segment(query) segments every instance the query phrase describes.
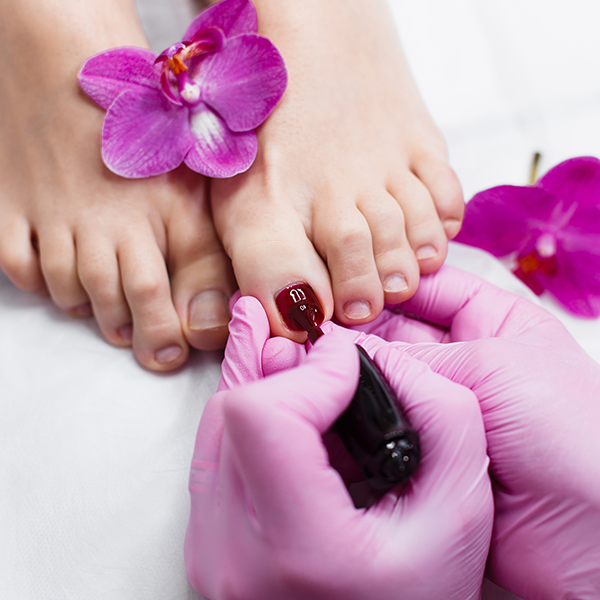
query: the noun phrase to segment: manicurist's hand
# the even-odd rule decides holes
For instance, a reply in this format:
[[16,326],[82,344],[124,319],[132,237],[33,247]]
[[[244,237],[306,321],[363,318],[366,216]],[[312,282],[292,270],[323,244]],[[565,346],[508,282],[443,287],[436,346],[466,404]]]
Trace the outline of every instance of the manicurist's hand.
[[[439,273],[424,278],[416,295],[398,308],[430,323],[419,321],[388,311],[353,337],[371,352],[385,343],[381,338],[363,334],[365,330],[389,340],[425,341],[411,346],[400,344],[411,355],[427,363],[437,372],[473,390],[479,398],[487,435],[496,510],[493,536],[487,572],[491,579],[525,599],[562,599],[595,600],[600,597],[600,383],[600,366],[587,355],[558,320],[542,309],[523,299],[503,291],[470,274],[444,266]],[[437,339],[454,343],[432,343]]]
[[[298,353],[299,366],[263,378],[265,361],[271,371],[278,370],[277,346],[267,345],[268,323],[261,305],[252,298],[242,298],[233,310],[232,330],[224,367],[227,390],[216,393],[207,405],[198,431],[190,482],[192,510],[184,547],[188,575],[196,590],[212,600],[235,598],[280,600],[309,599],[478,599],[489,545],[493,511],[485,437],[477,399],[471,391],[431,372],[430,368],[393,346],[382,348],[374,357],[395,391],[402,395],[404,409],[420,434],[422,457],[419,469],[401,493],[397,487],[368,509],[356,509],[339,473],[332,468],[322,438],[349,403],[357,387],[359,364],[355,346],[334,331],[318,340],[307,356]],[[286,364],[290,346],[283,345]]]

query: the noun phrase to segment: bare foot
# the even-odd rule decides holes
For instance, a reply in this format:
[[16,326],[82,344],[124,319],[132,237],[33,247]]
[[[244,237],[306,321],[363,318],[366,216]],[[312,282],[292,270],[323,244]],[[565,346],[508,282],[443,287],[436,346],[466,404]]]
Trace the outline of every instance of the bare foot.
[[76,316],[94,315],[106,339],[119,346],[132,345],[139,362],[153,370],[170,370],[186,361],[190,345],[202,349],[222,348],[227,338],[228,298],[236,287],[229,261],[213,230],[205,179],[183,167],[166,175],[145,180],[128,181],[110,173],[101,162],[100,137],[104,112],[82,93],[77,82],[77,73],[85,58],[110,47],[129,45],[148,47],[132,3],[119,0],[59,1],[4,0],[0,8],[0,131],[0,267],[19,288],[36,293],[49,293],[57,306]]
[[259,156],[249,171],[230,180],[211,181],[213,215],[218,232],[232,263],[242,294],[256,296],[268,311],[272,333],[300,340],[306,336],[288,331],[274,304],[274,294],[290,283],[305,281],[312,285],[324,306],[327,318],[333,314],[344,324],[361,324],[376,318],[385,302],[396,303],[408,299],[418,288],[419,274],[438,270],[446,257],[447,241],[459,232],[464,206],[460,184],[448,163],[444,141],[425,109],[405,61],[386,0],[255,0],[259,19],[259,32],[272,40],[285,58],[290,81],[283,100],[259,131]]

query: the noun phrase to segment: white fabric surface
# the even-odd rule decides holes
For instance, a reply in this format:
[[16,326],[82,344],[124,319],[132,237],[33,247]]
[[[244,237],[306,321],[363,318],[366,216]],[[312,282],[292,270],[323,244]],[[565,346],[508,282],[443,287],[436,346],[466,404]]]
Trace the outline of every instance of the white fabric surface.
[[[188,511],[187,475],[197,425],[205,402],[215,390],[219,375],[220,353],[194,353],[186,366],[174,374],[156,375],[140,368],[129,351],[113,348],[104,341],[93,321],[78,321],[65,316],[49,302],[21,293],[0,275],[0,598],[11,600],[62,600],[88,598],[118,600],[178,600],[199,598],[187,583],[183,563],[183,539]],[[597,0],[420,0],[390,0],[409,59],[425,99],[447,139],[452,161],[463,183],[466,197],[495,184],[526,184],[531,154],[536,150],[543,152],[543,171],[568,157],[600,154],[600,38],[597,34],[600,6]],[[160,50],[178,39],[194,10],[182,0],[140,0],[140,12],[155,47]],[[455,245],[448,260],[505,288],[537,300],[502,264],[480,251]],[[600,362],[600,326],[598,321],[582,321],[568,316],[547,297],[540,302],[561,318],[586,350]],[[515,598],[486,583],[484,597],[488,600]]]

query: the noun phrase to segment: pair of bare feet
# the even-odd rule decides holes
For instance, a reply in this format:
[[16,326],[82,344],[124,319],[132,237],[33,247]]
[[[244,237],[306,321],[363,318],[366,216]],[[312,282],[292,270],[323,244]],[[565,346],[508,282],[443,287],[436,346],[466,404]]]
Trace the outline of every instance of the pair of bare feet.
[[334,315],[345,324],[360,324],[376,318],[385,302],[402,302],[416,291],[420,274],[436,270],[445,259],[447,240],[458,233],[464,209],[460,185],[448,163],[444,142],[429,116],[408,71],[385,0],[255,0],[259,16],[259,32],[273,40],[286,61],[290,81],[283,100],[259,131],[259,155],[249,171],[232,179],[208,181],[183,166],[169,174],[145,180],[125,180],[108,172],[100,160],[100,135],[103,112],[78,89],[77,72],[86,58],[105,49],[122,45],[148,46],[132,4],[118,0],[69,1],[7,0],[0,8],[0,132],[0,267],[21,290],[49,295],[60,308],[76,316],[94,315],[105,337],[116,345],[133,347],[137,359],[149,369],[164,371],[183,365],[191,347],[202,349],[222,348],[227,338],[228,300],[238,285],[243,294],[256,296],[267,310],[273,334],[304,340],[286,328],[273,300],[277,292],[290,283],[306,281],[315,289],[328,318]]

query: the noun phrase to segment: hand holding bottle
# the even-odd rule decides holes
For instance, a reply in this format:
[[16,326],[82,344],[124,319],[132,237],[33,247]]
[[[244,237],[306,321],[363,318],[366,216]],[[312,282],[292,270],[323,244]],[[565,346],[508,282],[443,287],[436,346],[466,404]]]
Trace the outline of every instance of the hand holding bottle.
[[[473,390],[479,399],[485,425],[494,487],[496,514],[487,574],[493,581],[525,599],[562,599],[595,600],[600,597],[600,420],[600,366],[587,355],[558,320],[544,310],[523,299],[503,291],[470,274],[445,266],[438,273],[423,278],[418,293],[398,308],[427,321],[408,320],[406,316],[388,311],[353,337],[371,352],[385,343],[378,337],[366,335],[365,331],[384,337],[420,360],[428,363],[435,371]],[[410,346],[397,341],[406,339],[423,342]],[[454,343],[444,344],[432,343],[437,338]]]
[[483,428],[477,401],[472,392],[431,372],[427,366],[393,347],[383,349],[374,357],[396,393],[402,392],[405,409],[421,436],[422,462],[401,495],[399,487],[384,496],[372,508],[357,510],[338,472],[332,468],[321,438],[347,407],[356,389],[359,365],[356,347],[334,333],[319,339],[306,358],[300,345],[297,359],[302,365],[265,378],[263,362],[272,367],[278,360],[268,351],[268,323],[260,304],[252,298],[242,298],[233,310],[232,332],[224,366],[225,383],[234,389],[217,393],[207,404],[198,432],[190,482],[192,508],[185,549],[187,572],[195,588],[212,600],[231,597],[252,599],[354,599],[443,598],[461,600],[478,598],[489,541],[493,511]]

